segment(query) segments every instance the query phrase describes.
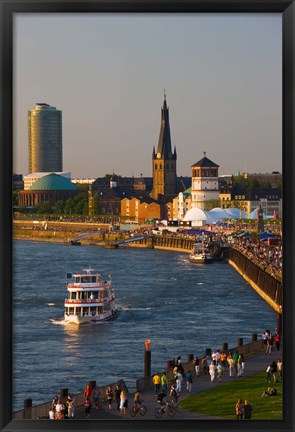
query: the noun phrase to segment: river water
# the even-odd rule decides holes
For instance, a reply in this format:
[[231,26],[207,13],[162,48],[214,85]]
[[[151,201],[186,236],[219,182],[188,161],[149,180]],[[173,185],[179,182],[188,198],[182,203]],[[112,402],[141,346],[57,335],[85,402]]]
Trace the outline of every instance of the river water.
[[[223,342],[227,342],[230,348],[236,346],[238,337],[244,337],[244,343],[250,342],[252,333],[261,334],[265,327],[274,331],[276,324],[276,314],[252,289],[232,267],[225,263],[215,263],[211,265],[200,265],[189,263],[188,254],[169,251],[131,248],[107,249],[95,246],[84,246],[74,247],[60,244],[14,241],[13,276],[13,410],[22,409],[24,399],[32,398],[34,405],[51,400],[64,386],[72,392],[82,391],[89,380],[95,380],[100,386],[124,379],[130,390],[134,389],[136,379],[143,376],[144,340],[151,339],[152,374],[165,369],[167,360],[180,355],[186,362],[187,354],[204,355],[206,348],[220,349]],[[120,313],[115,321],[95,325],[75,326],[63,325],[63,303],[67,296],[65,278],[66,272],[79,272],[90,266],[105,275],[111,274]]]

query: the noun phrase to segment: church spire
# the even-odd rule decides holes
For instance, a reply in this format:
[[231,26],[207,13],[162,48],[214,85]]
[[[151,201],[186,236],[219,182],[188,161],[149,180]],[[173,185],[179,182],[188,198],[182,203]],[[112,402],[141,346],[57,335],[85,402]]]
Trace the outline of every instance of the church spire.
[[161,155],[161,158],[166,159],[170,157],[170,159],[172,154],[171,141],[170,131],[169,116],[169,109],[167,105],[166,96],[166,91],[164,88],[164,99],[163,106],[161,109],[161,122],[160,131],[157,150],[157,155]]

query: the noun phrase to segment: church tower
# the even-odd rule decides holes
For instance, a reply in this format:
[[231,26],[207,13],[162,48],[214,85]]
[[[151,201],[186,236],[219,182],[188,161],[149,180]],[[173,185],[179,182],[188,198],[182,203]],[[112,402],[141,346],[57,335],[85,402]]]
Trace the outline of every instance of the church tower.
[[163,106],[161,109],[161,123],[157,151],[156,153],[154,146],[153,151],[152,159],[153,163],[153,189],[150,196],[156,200],[167,201],[173,198],[177,193],[177,187],[176,164],[177,156],[175,147],[172,154],[169,118],[169,109],[167,105],[165,91],[164,93],[164,99]]

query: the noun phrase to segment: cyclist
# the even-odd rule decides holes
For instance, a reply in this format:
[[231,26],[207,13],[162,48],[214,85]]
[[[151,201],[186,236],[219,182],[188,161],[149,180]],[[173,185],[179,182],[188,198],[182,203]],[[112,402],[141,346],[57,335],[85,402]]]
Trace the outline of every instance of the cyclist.
[[172,404],[176,405],[178,401],[178,395],[175,384],[172,384],[170,390],[169,395],[170,401],[171,399]]
[[141,399],[141,395],[140,390],[136,390],[134,397],[134,404],[135,408],[139,409],[142,403]]
[[162,390],[157,396],[157,401],[159,404],[162,411],[164,412],[166,405],[166,401],[163,399],[167,396],[166,395]]

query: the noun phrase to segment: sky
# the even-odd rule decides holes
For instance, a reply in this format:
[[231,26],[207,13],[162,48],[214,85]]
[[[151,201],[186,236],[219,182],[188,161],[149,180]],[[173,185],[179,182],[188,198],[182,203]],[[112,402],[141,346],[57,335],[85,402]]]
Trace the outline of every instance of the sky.
[[63,170],[72,172],[72,178],[94,178],[114,173],[124,176],[152,176],[152,151],[158,144],[164,89],[169,110],[172,148],[177,147],[177,176],[191,176],[191,166],[205,155],[220,166],[219,175],[231,175],[239,172],[260,173],[282,172],[282,14],[62,14],[39,14],[27,13],[14,15],[14,140],[13,144],[14,172],[28,175],[28,111],[34,108],[37,102],[47,103],[62,111],[63,133]]

